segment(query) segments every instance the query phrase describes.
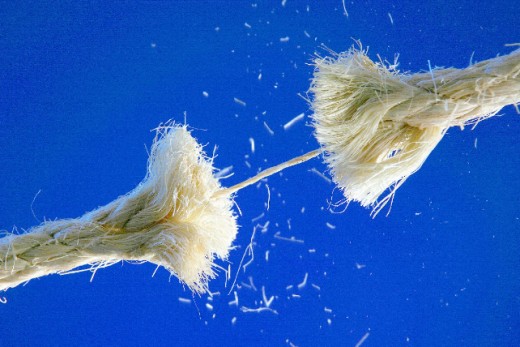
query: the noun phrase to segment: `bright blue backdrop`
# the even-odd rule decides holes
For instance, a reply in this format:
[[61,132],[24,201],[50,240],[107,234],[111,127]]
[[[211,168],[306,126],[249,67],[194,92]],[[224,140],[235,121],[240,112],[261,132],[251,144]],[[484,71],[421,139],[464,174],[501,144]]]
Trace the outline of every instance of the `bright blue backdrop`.
[[[318,147],[309,124],[309,108],[304,98],[314,68],[310,64],[315,51],[325,55],[322,44],[336,51],[347,50],[356,38],[370,48],[369,56],[391,59],[398,53],[402,70],[426,70],[428,65],[466,67],[471,59],[479,61],[512,51],[503,44],[519,42],[518,1],[348,1],[346,17],[341,0],[233,1],[149,1],[1,1],[0,9],[0,230],[27,229],[45,219],[73,218],[106,203],[134,188],[145,175],[147,151],[155,134],[149,131],[169,119],[188,123],[210,154],[217,145],[216,167],[233,166],[234,175],[223,182],[231,186],[263,169]],[[270,222],[266,233],[257,232],[254,242],[255,259],[237,279],[238,306],[228,304],[235,299],[223,274],[211,283],[211,290],[221,295],[195,297],[162,269],[152,278],[155,266],[123,264],[99,271],[90,283],[91,273],[41,278],[1,294],[8,302],[0,305],[0,346],[354,346],[368,333],[364,346],[520,346],[520,241],[519,116],[510,105],[499,116],[481,123],[473,130],[451,129],[422,168],[398,190],[390,214],[371,219],[368,211],[352,203],[344,213],[330,213],[327,202],[340,200],[332,185],[314,172],[327,170],[317,159],[267,179],[272,194],[268,211],[266,184],[241,190],[236,200],[242,212],[240,232],[230,259],[233,276],[256,224]],[[243,313],[240,307],[257,308],[263,306],[262,286],[275,312]],[[307,117],[285,132],[283,125],[303,112]],[[303,240],[301,244],[277,239],[276,235]],[[248,138],[254,138],[257,149],[253,155]],[[297,288],[308,273],[307,286]],[[275,133],[271,136],[264,126],[264,121]],[[251,278],[257,291],[247,286]]]

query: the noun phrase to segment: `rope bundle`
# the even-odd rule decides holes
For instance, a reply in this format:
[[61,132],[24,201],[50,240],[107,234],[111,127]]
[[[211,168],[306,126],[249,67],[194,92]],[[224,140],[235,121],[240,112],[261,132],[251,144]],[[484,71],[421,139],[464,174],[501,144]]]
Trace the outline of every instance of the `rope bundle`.
[[158,129],[149,160],[147,176],[141,184],[132,191],[110,203],[79,218],[45,222],[21,235],[10,234],[0,240],[0,289],[6,289],[40,276],[55,273],[63,273],[85,265],[105,267],[123,260],[132,261],[147,261],[164,267],[195,291],[204,293],[209,279],[214,277],[214,257],[226,259],[237,232],[236,217],[232,211],[232,201],[229,195],[212,196],[222,188],[214,177],[212,164],[204,154],[201,147],[184,127],[166,126]]
[[[431,152],[442,138],[449,127],[467,125],[495,115],[504,105],[520,103],[520,49],[508,55],[487,60],[461,70],[453,68],[439,68],[411,75],[398,72],[396,64],[370,61],[365,51],[352,48],[346,52],[323,58],[318,57],[315,61],[316,68],[310,91],[314,95],[312,105],[315,134],[325,153],[325,161],[328,165],[334,180],[342,190],[347,202],[358,201],[364,206],[372,206],[376,214],[385,205],[408,176],[418,170]],[[379,200],[380,196],[392,185],[391,193]]]

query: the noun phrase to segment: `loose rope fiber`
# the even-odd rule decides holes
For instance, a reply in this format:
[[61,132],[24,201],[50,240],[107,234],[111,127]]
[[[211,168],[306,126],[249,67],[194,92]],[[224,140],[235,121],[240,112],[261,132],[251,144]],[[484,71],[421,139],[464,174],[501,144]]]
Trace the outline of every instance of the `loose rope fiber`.
[[77,219],[69,219],[46,222],[21,235],[9,234],[0,240],[0,289],[7,289],[34,278],[55,273],[65,273],[89,264],[94,268],[108,266],[123,260],[130,261],[147,261],[164,267],[194,291],[202,293],[206,290],[208,280],[214,277],[214,258],[226,259],[237,232],[236,217],[232,211],[233,201],[229,195],[212,196],[222,188],[213,175],[212,161],[206,157],[200,146],[185,127],[172,125],[158,128],[149,159],[147,175],[141,184],[124,196]]
[[[415,74],[399,73],[396,63],[373,62],[362,49],[352,48],[345,52],[328,57],[315,59],[315,71],[310,90],[313,95],[311,103],[314,113],[312,117],[316,137],[320,144],[335,183],[341,188],[347,202],[358,201],[363,206],[372,208],[375,215],[390,200],[399,186],[413,173],[418,170],[441,139],[449,127],[458,126],[462,127],[496,115],[503,106],[520,103],[520,50],[475,64],[461,70],[453,68],[437,68]],[[378,198],[390,188],[390,193],[383,198]]]

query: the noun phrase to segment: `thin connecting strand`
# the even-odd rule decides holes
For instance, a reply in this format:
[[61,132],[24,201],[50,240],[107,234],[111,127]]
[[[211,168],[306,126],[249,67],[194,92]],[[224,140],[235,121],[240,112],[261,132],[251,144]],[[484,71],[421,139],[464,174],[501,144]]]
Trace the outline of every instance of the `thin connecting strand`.
[[253,184],[264,178],[272,175],[286,168],[296,165],[300,164],[313,158],[317,156],[321,153],[321,149],[317,149],[295,158],[275,166],[267,169],[261,172],[255,176],[248,179],[247,180],[228,188],[220,190],[214,193],[212,197],[217,198],[223,195],[230,195],[236,192],[241,189]]

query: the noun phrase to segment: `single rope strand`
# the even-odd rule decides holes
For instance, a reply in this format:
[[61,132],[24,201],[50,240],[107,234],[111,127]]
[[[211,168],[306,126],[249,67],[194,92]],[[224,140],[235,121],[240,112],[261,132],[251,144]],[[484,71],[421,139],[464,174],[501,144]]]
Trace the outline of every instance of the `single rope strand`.
[[295,158],[275,166],[267,169],[261,172],[255,176],[248,179],[247,180],[228,188],[220,190],[214,193],[212,197],[217,198],[223,195],[230,195],[236,192],[241,189],[253,184],[264,178],[272,175],[286,168],[296,165],[300,164],[313,158],[317,156],[321,153],[321,149],[317,149]]

